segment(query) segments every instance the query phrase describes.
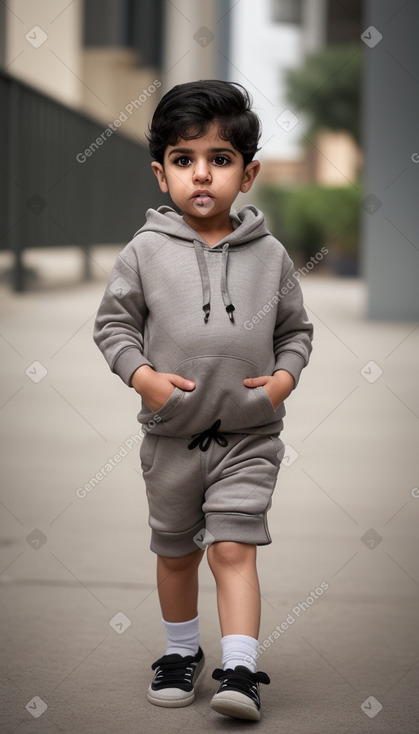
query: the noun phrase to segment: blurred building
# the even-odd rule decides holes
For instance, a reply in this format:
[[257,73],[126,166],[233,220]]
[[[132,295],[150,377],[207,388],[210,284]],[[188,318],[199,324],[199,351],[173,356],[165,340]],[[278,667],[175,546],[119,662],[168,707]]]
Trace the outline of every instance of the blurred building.
[[265,180],[298,183],[314,181],[339,185],[355,178],[359,163],[359,152],[348,134],[325,132],[303,156],[301,142],[304,119],[293,129],[285,130],[278,127],[278,117],[288,106],[285,94],[284,74],[287,69],[299,67],[306,56],[327,44],[358,40],[361,32],[362,0],[259,0],[256,8],[253,0],[176,0],[80,0],[71,3],[43,0],[29,3],[24,0],[10,0],[0,4],[1,27],[2,65],[8,72],[73,107],[88,113],[104,123],[116,119],[122,112],[126,119],[121,127],[123,133],[142,139],[153,109],[161,93],[177,83],[200,78],[221,78],[240,82],[249,89],[263,124],[262,157],[265,163],[262,175]]
[[306,56],[328,44],[352,41],[357,43],[363,56],[362,146],[363,150],[362,181],[363,191],[362,212],[361,271],[368,284],[368,316],[372,318],[399,319],[419,319],[419,219],[417,203],[419,164],[419,148],[417,140],[419,56],[416,34],[419,23],[419,4],[414,2],[395,2],[391,0],[259,0],[257,13],[251,0],[243,0],[232,7],[231,79],[242,83],[251,90],[264,127],[261,156],[264,163],[261,181],[295,185],[312,182],[328,185],[359,185],[360,152],[351,137],[344,133],[325,131],[306,146],[301,145],[304,120],[294,127],[293,113],[285,96],[284,73],[286,69],[298,67]]
[[147,127],[160,96],[172,84],[194,78],[227,77],[230,1],[152,0],[11,0],[0,4],[0,105],[4,114],[0,117],[0,134],[3,150],[0,174],[0,249],[10,254],[13,268],[0,276],[12,279],[15,290],[22,292],[36,274],[25,266],[25,251],[32,248],[73,246],[82,251],[85,277],[91,277],[93,260],[91,249],[94,244],[123,244],[142,225],[147,209],[167,202],[150,170],[150,160],[145,138]]
[[127,118],[121,127],[121,133],[144,139],[144,133],[159,95],[174,84],[194,78],[228,78],[228,67],[231,0],[179,0],[175,3],[168,0],[80,0],[71,3],[54,0],[9,0],[8,4],[0,3],[0,66],[10,74],[72,107],[87,113],[106,124],[117,118],[122,112]]
[[300,67],[306,57],[327,45],[350,42],[359,42],[362,26],[362,0],[347,0],[343,3],[332,0],[260,0],[256,14],[252,0],[243,0],[232,8],[232,39],[231,52],[233,63],[231,73],[231,78],[250,87],[264,130],[261,155],[264,161],[262,181],[295,184],[315,182],[331,185],[345,185],[357,177],[360,161],[359,151],[351,136],[343,132],[337,133],[326,131],[316,140],[316,145],[302,146],[302,134],[306,127],[304,117],[295,126],[291,123],[288,128],[278,126],[279,117],[289,108],[284,80],[286,70]]
[[144,143],[144,132],[160,94],[176,83],[203,78],[221,78],[240,82],[250,90],[264,127],[261,155],[265,180],[297,183],[313,181],[334,185],[354,181],[359,163],[358,151],[347,135],[324,132],[304,154],[300,141],[305,122],[293,127],[284,88],[284,70],[297,67],[307,55],[327,44],[356,40],[364,57],[363,144],[364,151],[363,270],[369,286],[369,316],[380,318],[417,318],[419,314],[419,260],[417,198],[419,167],[419,153],[417,141],[419,49],[415,38],[419,24],[419,3],[388,0],[229,0],[45,0],[11,0],[0,4],[0,67],[10,75],[54,97],[72,109],[87,113],[104,127],[114,120],[120,134]]

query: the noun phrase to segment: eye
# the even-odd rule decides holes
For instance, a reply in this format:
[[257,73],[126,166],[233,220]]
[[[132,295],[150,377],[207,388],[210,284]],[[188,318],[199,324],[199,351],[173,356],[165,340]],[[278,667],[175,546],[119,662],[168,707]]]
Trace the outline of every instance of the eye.
[[174,160],[175,164],[179,166],[184,167],[188,166],[190,162],[190,158],[186,155],[181,155]]
[[230,161],[230,160],[227,156],[223,155],[218,155],[214,157],[213,161],[215,165],[220,166],[224,166],[231,162]]

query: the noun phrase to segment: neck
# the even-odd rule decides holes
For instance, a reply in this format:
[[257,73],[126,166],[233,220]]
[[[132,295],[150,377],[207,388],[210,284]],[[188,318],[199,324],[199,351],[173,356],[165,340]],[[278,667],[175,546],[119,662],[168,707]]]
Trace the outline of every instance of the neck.
[[234,231],[230,219],[229,214],[218,219],[212,218],[210,220],[198,219],[187,214],[183,214],[183,218],[186,223],[199,234],[200,237],[211,247],[216,244],[225,237]]

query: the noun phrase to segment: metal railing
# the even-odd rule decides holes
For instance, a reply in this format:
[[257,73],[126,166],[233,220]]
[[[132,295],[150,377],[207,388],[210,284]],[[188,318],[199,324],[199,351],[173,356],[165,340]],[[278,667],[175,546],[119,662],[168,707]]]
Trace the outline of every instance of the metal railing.
[[3,152],[0,170],[0,249],[14,253],[12,280],[15,291],[23,291],[25,287],[25,271],[22,255],[27,248],[71,245],[80,247],[84,254],[84,278],[91,277],[90,247],[96,244],[117,244],[127,242],[144,221],[145,211],[150,207],[156,207],[165,202],[150,169],[150,159],[146,147],[126,137],[118,130],[105,133],[107,127],[0,71],[0,135]]

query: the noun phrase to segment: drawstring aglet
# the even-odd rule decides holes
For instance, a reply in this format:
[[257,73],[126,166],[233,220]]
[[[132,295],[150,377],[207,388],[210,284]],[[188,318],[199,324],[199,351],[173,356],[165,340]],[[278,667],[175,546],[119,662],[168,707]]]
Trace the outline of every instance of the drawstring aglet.
[[235,309],[234,305],[232,304],[228,304],[230,305],[226,306],[226,310],[228,314],[229,318],[232,323],[234,323],[234,319],[233,312]]
[[207,323],[209,318],[210,312],[210,304],[208,303],[206,304],[204,304],[203,307],[202,306],[205,315],[204,316],[204,322]]

